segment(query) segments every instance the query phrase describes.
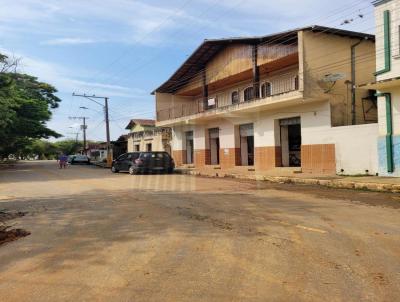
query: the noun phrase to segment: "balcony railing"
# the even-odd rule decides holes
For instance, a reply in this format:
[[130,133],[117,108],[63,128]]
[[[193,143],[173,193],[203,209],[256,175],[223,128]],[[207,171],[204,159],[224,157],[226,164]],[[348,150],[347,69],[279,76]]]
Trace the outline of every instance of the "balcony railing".
[[[297,75],[293,73],[293,75],[277,77],[273,79],[264,81],[260,83],[260,92],[258,98],[252,97],[248,100],[244,100],[244,90],[238,90],[239,96],[239,101],[235,103],[232,103],[232,98],[230,92],[234,91],[232,89],[225,93],[219,93],[214,97],[209,97],[208,99],[214,98],[213,102],[206,101],[202,98],[193,100],[186,103],[169,108],[157,111],[157,121],[165,121],[201,113],[218,108],[227,108],[231,106],[237,106],[244,103],[249,103],[261,98],[261,99],[268,98],[298,90],[299,80]],[[269,82],[269,87],[262,91],[262,84],[265,84]]]
[[150,130],[135,132],[130,133],[129,136],[133,138],[133,140],[149,139],[161,134],[162,135],[162,139],[170,139],[171,135],[171,129],[169,128],[163,128],[159,127],[161,128],[157,128]]

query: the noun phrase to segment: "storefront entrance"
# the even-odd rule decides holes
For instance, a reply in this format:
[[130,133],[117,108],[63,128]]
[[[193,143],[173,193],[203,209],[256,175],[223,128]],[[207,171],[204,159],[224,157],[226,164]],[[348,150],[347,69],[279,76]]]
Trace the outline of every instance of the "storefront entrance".
[[194,148],[193,135],[193,131],[187,131],[189,132],[185,132],[186,142],[186,164],[193,164],[193,156]]
[[240,145],[241,165],[244,166],[253,166],[254,164],[254,129],[253,124],[245,124],[239,126],[240,138]]
[[213,129],[209,129],[209,137],[210,151],[210,155],[211,165],[219,165],[220,162],[219,157],[220,142],[219,139],[219,129],[217,128],[211,128]]
[[282,158],[282,167],[301,167],[301,128],[300,117],[295,117],[291,118],[283,119],[279,120],[280,130],[280,135]]

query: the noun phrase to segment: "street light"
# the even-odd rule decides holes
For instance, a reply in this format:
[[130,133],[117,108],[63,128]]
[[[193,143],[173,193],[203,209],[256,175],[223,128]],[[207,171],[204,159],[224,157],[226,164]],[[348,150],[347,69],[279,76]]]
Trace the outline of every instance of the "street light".
[[[108,105],[108,97],[104,97],[100,96],[83,94],[76,94],[75,92],[71,95],[82,97],[87,99],[103,107],[105,114],[106,129],[107,149],[107,167],[111,167],[112,160],[112,156],[111,152],[112,152],[110,140],[109,118]],[[97,99],[104,99],[104,105],[96,100]]]

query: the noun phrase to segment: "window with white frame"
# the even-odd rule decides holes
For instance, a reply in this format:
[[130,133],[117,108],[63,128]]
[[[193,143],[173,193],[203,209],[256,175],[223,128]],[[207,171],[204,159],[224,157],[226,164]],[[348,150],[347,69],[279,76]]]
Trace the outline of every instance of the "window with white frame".
[[249,101],[254,99],[254,87],[253,86],[246,88],[244,91],[244,102]]
[[239,96],[239,92],[237,91],[233,91],[231,94],[231,100],[232,104],[238,104],[240,101]]
[[269,97],[272,95],[272,86],[270,82],[266,82],[261,85],[261,96],[262,98]]
[[397,54],[400,58],[400,24],[398,27],[398,46],[397,44],[398,48]]

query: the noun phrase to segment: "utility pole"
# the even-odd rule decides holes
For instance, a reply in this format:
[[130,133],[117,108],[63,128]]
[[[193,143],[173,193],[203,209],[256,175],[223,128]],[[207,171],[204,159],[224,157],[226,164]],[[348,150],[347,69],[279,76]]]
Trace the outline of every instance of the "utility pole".
[[67,134],[75,135],[75,141],[77,144],[78,140],[79,132],[68,132]]
[[83,117],[83,123],[82,127],[83,133],[83,150],[85,155],[87,155],[86,149],[87,151],[86,135],[86,131],[87,127],[86,122],[86,117]]
[[[111,167],[112,161],[112,154],[110,138],[109,120],[108,97],[96,96],[97,95],[78,94],[74,93],[71,95],[76,96],[83,97],[103,107],[105,114],[106,131],[107,147],[107,167]],[[97,101],[95,100],[98,99],[104,99],[104,105]]]
[[86,150],[87,150],[86,135],[87,126],[86,123],[86,119],[88,119],[88,117],[83,116],[79,117],[77,116],[69,117],[69,119],[77,120],[75,119],[82,120],[84,124],[80,125],[80,127],[83,132],[83,152],[86,156],[87,155]]
[[[105,102],[105,107],[104,105],[105,115],[106,130],[107,148],[107,164],[108,162],[110,147],[110,135],[109,122],[109,118],[108,101],[108,97],[106,97],[104,98]],[[110,166],[111,168],[111,164],[110,162]]]

